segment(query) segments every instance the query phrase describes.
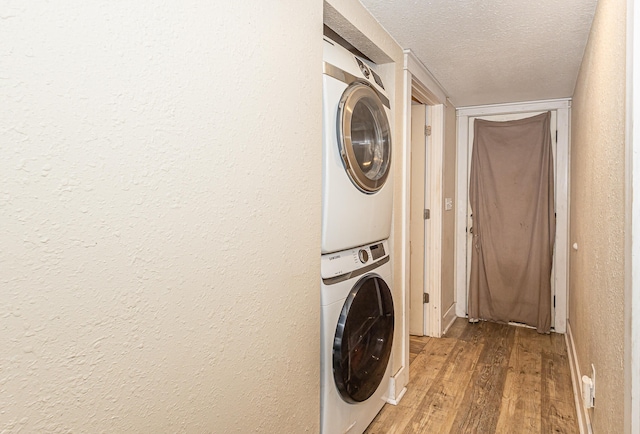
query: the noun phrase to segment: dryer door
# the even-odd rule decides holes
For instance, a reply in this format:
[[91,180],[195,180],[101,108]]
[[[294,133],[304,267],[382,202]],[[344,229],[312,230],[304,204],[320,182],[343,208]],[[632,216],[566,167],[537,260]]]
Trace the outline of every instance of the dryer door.
[[338,107],[338,141],[344,166],[354,185],[365,193],[374,193],[382,188],[389,174],[391,155],[391,139],[389,122],[384,107],[375,91],[368,85],[361,82],[355,82],[350,84],[343,94]]
[[374,273],[361,278],[351,291],[343,306],[334,338],[333,353],[333,363],[334,379],[338,390],[343,400],[350,403],[363,402],[375,393],[385,374],[391,353],[394,325],[394,315],[391,291],[383,279]]

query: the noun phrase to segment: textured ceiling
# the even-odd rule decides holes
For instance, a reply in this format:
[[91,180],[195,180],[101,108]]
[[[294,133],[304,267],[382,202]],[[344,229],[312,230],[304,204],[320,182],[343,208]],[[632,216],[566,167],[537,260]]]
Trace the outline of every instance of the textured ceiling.
[[411,49],[439,82],[457,107],[487,104],[552,99],[572,96],[596,6],[596,0],[378,0],[361,0],[363,4],[402,47]]

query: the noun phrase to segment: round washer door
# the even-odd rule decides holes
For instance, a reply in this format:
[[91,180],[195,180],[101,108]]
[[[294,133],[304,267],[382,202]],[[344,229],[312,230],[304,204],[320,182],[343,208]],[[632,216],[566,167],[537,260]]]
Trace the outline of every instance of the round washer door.
[[348,86],[341,98],[338,108],[338,142],[344,166],[354,185],[363,192],[371,194],[382,188],[389,174],[391,155],[391,139],[389,122],[384,107],[375,91],[367,84],[360,82],[354,82]]
[[372,396],[380,384],[385,374],[391,353],[394,327],[394,315],[391,291],[383,279],[379,275],[371,274],[359,280],[349,294],[342,309],[334,338],[333,353],[333,369],[335,382],[342,399],[349,403],[363,402]]

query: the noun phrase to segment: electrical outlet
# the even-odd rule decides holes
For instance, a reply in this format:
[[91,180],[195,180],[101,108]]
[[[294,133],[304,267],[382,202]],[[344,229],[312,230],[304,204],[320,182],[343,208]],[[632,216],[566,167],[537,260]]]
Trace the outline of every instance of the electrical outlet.
[[582,399],[585,410],[591,408],[594,406],[593,391],[593,384],[590,377],[583,375],[581,384],[582,386],[581,391],[582,395]]
[[595,407],[595,400],[596,380],[596,370],[594,364],[591,364],[592,371],[591,372],[592,388],[593,404]]

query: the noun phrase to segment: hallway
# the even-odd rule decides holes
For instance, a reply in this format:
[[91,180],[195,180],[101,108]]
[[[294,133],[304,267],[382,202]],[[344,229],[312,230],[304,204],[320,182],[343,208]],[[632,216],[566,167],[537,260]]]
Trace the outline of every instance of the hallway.
[[568,358],[563,334],[540,335],[535,330],[486,322],[471,325],[463,318],[459,318],[443,338],[411,337],[411,349],[410,380],[406,394],[398,406],[386,405],[367,430],[368,434],[381,433],[574,433],[578,432]]

